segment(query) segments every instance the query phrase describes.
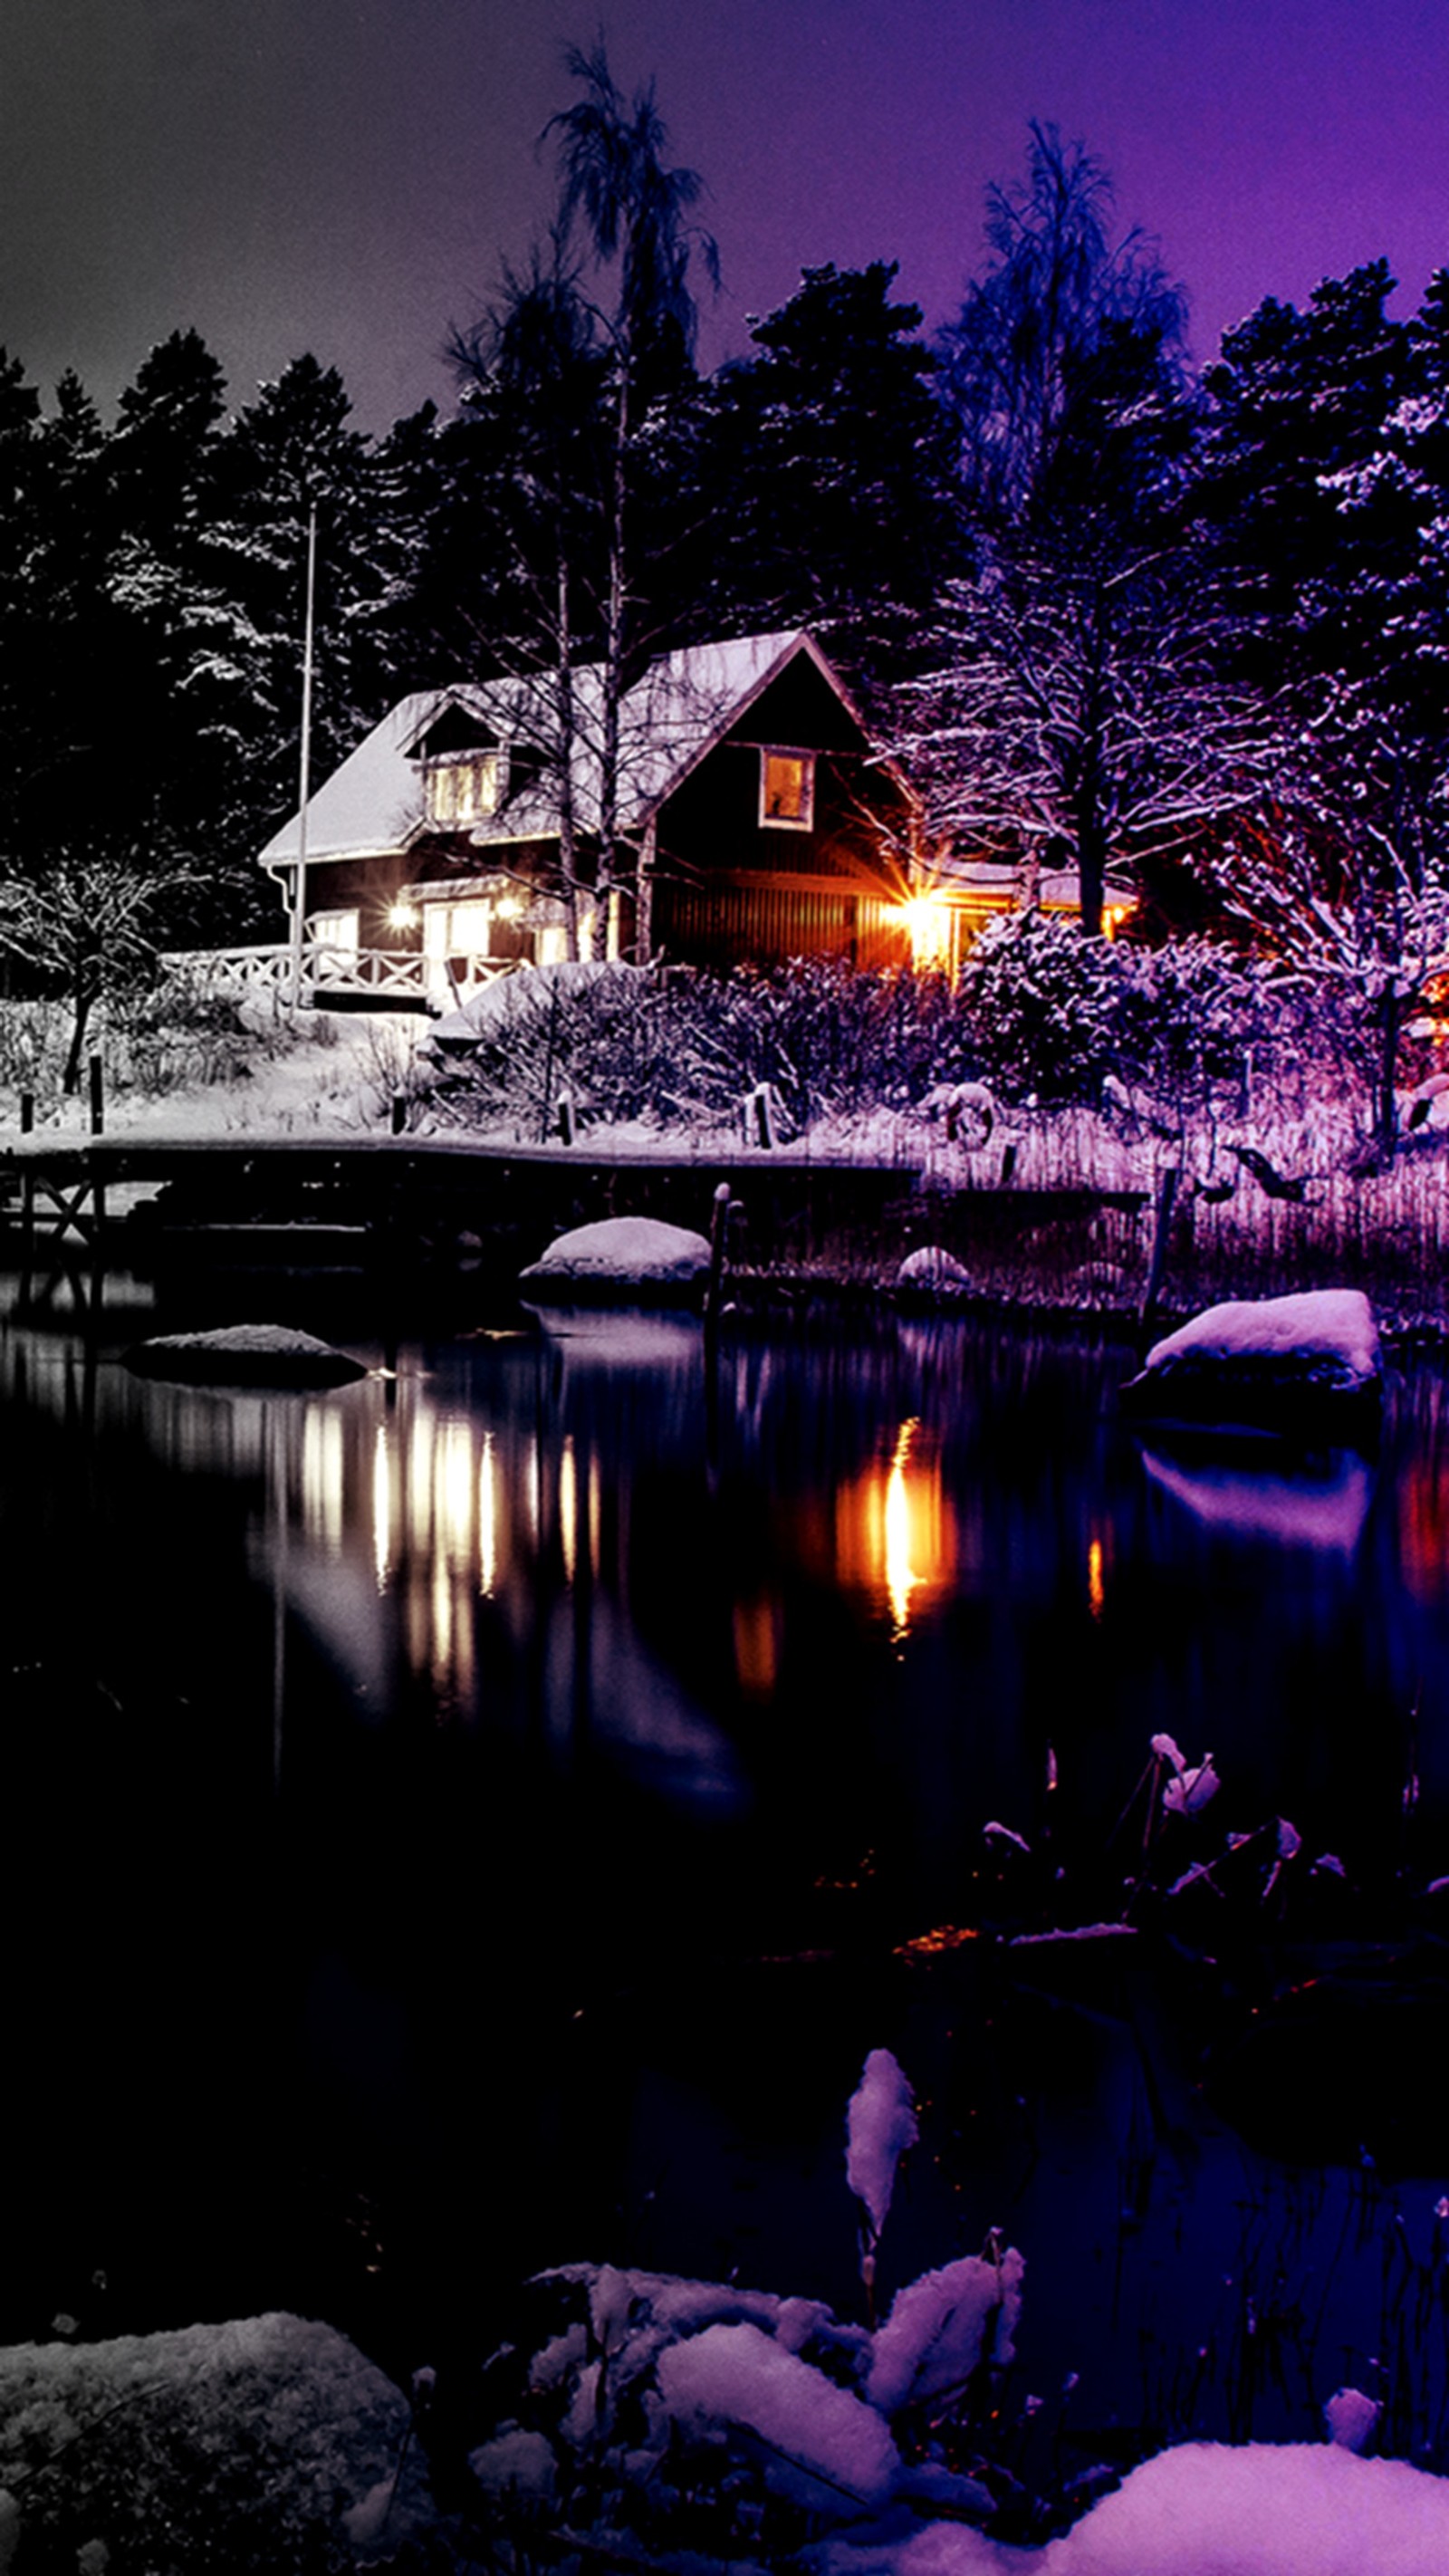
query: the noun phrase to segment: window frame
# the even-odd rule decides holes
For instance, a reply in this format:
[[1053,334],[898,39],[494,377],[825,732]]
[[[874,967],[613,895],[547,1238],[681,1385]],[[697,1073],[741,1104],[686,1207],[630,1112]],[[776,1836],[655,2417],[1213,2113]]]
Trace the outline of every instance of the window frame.
[[[813,749],[782,744],[761,744],[759,750],[758,821],[760,828],[809,833],[814,829],[817,754]],[[799,814],[787,815],[767,811],[771,761],[799,762],[802,772],[802,809]]]
[[[424,810],[429,827],[442,830],[466,830],[495,817],[505,800],[507,776],[507,751],[505,745],[480,745],[466,750],[435,755],[424,763]],[[467,771],[477,772],[480,780],[485,767],[491,769],[491,796],[486,800],[476,794],[471,810],[465,813],[439,811],[438,792],[443,775]]]

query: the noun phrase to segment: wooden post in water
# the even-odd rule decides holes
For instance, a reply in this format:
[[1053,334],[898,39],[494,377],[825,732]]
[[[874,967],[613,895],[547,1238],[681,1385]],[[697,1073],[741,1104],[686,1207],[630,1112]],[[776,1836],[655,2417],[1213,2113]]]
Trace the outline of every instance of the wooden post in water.
[[730,1184],[722,1181],[714,1192],[710,1237],[710,1262],[706,1285],[704,1315],[707,1341],[712,1348],[717,1332],[725,1276],[727,1240],[731,1202]]
[[1170,1230],[1179,1178],[1179,1166],[1169,1163],[1159,1177],[1153,1237],[1147,1281],[1139,1315],[1139,1332],[1145,1338],[1160,1293],[1166,1262]]
[[21,1091],[19,1098],[20,1118],[20,1130],[23,1136],[33,1133],[35,1122],[35,1095],[32,1090]]
[[[98,1323],[104,1300],[106,1203],[104,1186],[97,1171],[92,1173],[90,1234],[89,1322]],[[104,1134],[104,1089],[103,1058],[99,1051],[89,1057],[89,1121],[91,1136],[98,1138]]]

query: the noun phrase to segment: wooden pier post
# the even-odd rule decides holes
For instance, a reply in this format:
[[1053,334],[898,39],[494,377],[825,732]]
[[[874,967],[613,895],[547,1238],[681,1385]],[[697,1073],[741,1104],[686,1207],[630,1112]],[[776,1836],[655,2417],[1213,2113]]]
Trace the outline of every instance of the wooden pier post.
[[1154,1229],[1147,1281],[1139,1315],[1139,1333],[1145,1339],[1161,1290],[1166,1263],[1170,1231],[1179,1177],[1179,1166],[1174,1163],[1166,1166],[1159,1177]]

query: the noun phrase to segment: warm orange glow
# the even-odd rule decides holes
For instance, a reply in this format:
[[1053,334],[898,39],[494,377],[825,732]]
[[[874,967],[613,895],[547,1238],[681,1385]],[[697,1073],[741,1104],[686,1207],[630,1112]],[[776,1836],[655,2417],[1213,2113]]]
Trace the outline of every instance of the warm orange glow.
[[980,1934],[975,1927],[944,1925],[919,1935],[897,1948],[893,1955],[906,1959],[935,1957],[948,1954],[978,1939]]
[[794,752],[770,750],[764,753],[762,783],[762,820],[808,826],[811,819],[811,796],[813,763],[809,755]]
[[920,1425],[913,1418],[902,1425],[886,1486],[884,1505],[884,1554],[886,1583],[897,1635],[904,1635],[909,1622],[911,1596],[922,1578],[911,1569],[911,1500],[905,1472],[912,1440]]
[[1108,940],[1114,939],[1122,925],[1130,916],[1135,907],[1130,900],[1120,900],[1104,906],[1103,915],[1103,933]]
[[898,916],[904,924],[911,942],[912,966],[919,970],[945,966],[950,962],[952,943],[952,914],[950,906],[938,898],[927,895],[910,898],[898,907]]
[[735,1603],[732,1623],[736,1669],[741,1689],[750,1697],[768,1698],[775,1688],[778,1661],[777,1624],[774,1603],[766,1596]]
[[1089,1542],[1087,1572],[1089,1610],[1094,1619],[1101,1619],[1105,1606],[1104,1551],[1101,1539],[1094,1538]]
[[940,1588],[956,1574],[958,1551],[957,1529],[944,1497],[938,1460],[922,1451],[921,1423],[913,1417],[902,1424],[888,1465],[881,1461],[837,1495],[835,1519],[836,1561],[841,1578],[883,1597],[897,1639],[904,1637],[924,1595]]

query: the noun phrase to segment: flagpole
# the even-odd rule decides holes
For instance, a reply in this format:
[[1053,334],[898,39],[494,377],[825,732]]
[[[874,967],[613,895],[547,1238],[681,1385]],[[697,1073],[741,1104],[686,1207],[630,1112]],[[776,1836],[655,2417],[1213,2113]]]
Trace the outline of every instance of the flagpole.
[[313,673],[317,512],[314,500],[309,513],[300,759],[298,847],[291,930],[291,966],[290,989],[292,1007],[300,1007],[303,989],[303,954],[310,783],[310,744]]

